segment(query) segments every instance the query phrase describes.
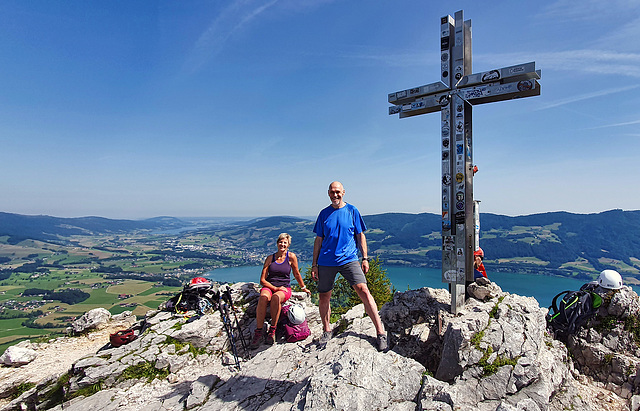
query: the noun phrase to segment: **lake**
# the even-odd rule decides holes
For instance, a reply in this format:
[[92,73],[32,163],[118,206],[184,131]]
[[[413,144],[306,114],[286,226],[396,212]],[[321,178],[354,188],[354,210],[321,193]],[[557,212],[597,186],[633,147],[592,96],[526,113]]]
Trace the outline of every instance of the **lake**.
[[[583,285],[585,281],[562,277],[520,273],[488,272],[489,279],[501,287],[503,291],[524,296],[534,297],[542,307],[548,307],[555,295],[564,290],[577,290]],[[447,288],[447,284],[441,281],[441,269],[392,266],[383,266],[394,287],[399,291],[405,291],[409,288],[416,289],[424,287],[437,288]],[[262,266],[245,266],[216,269],[205,274],[206,277],[212,280],[222,282],[259,282]],[[304,273],[309,265],[303,264],[300,271]],[[633,285],[634,291],[639,292],[640,288]]]

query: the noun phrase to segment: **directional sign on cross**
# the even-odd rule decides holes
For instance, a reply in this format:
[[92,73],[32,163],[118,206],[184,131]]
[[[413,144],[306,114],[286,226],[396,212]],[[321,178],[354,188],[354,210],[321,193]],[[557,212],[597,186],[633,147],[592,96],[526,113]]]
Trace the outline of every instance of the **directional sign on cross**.
[[479,246],[475,233],[473,186],[472,115],[472,105],[540,95],[540,71],[535,69],[535,62],[531,62],[472,74],[471,37],[471,20],[463,21],[463,11],[457,11],[454,18],[448,16],[441,18],[441,78],[439,82],[399,91],[388,95],[388,102],[394,105],[389,108],[389,114],[398,114],[402,118],[433,112],[441,111],[442,193],[442,281],[451,284],[451,313],[458,313],[464,301],[465,285],[473,280],[473,253]]

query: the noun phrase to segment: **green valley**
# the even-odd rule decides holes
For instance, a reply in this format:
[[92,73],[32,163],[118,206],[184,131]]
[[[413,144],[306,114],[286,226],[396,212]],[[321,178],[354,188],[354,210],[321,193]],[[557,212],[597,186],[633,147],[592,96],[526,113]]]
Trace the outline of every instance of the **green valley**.
[[[176,294],[188,279],[219,267],[261,264],[267,254],[274,251],[274,242],[279,233],[287,232],[293,236],[292,248],[303,262],[310,262],[314,238],[312,220],[294,217],[272,217],[252,219],[180,219],[165,217],[141,221],[111,220],[95,217],[72,219],[0,213],[0,351],[20,339],[63,333],[71,320],[92,308],[104,307],[114,314],[129,310],[140,316]],[[513,217],[482,213],[480,244],[486,254],[485,265],[489,271],[521,272],[572,277],[590,281],[604,268],[618,269],[627,283],[640,284],[640,211],[611,210],[603,213],[583,215],[560,212]],[[378,257],[386,265],[441,267],[440,215],[432,214],[411,214],[389,213],[365,216],[370,255]]]

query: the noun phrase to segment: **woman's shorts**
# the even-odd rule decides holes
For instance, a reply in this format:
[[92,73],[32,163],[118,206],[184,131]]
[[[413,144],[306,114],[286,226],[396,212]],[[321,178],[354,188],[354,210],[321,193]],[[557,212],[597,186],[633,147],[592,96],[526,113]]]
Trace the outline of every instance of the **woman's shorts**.
[[[286,302],[292,296],[292,292],[291,288],[286,287],[287,291],[285,293],[285,297],[283,301],[281,301],[281,303]],[[261,293],[262,295],[262,291],[266,290],[268,293],[269,291],[269,294],[270,298],[273,294],[272,290],[266,287],[264,287],[261,289]]]
[[351,286],[362,283],[366,283],[366,277],[358,261],[353,261],[340,266],[318,266],[318,284],[317,289],[319,293],[323,293],[331,291],[334,285],[336,274],[339,272]]

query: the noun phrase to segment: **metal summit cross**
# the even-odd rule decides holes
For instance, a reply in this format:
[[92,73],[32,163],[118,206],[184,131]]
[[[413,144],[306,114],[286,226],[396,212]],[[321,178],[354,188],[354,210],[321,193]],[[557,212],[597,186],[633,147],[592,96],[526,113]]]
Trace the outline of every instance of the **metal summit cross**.
[[388,94],[388,102],[394,105],[389,108],[389,114],[399,113],[400,118],[441,111],[442,189],[442,281],[451,284],[451,312],[457,315],[464,301],[466,283],[473,281],[473,253],[478,247],[479,223],[474,218],[473,180],[472,143],[472,105],[494,102],[523,97],[540,95],[540,86],[537,81],[540,77],[540,71],[535,69],[535,62],[526,63],[472,74],[471,37],[471,20],[463,21],[463,11],[457,11],[453,19],[450,15],[441,18],[440,40],[441,48],[441,81]]

